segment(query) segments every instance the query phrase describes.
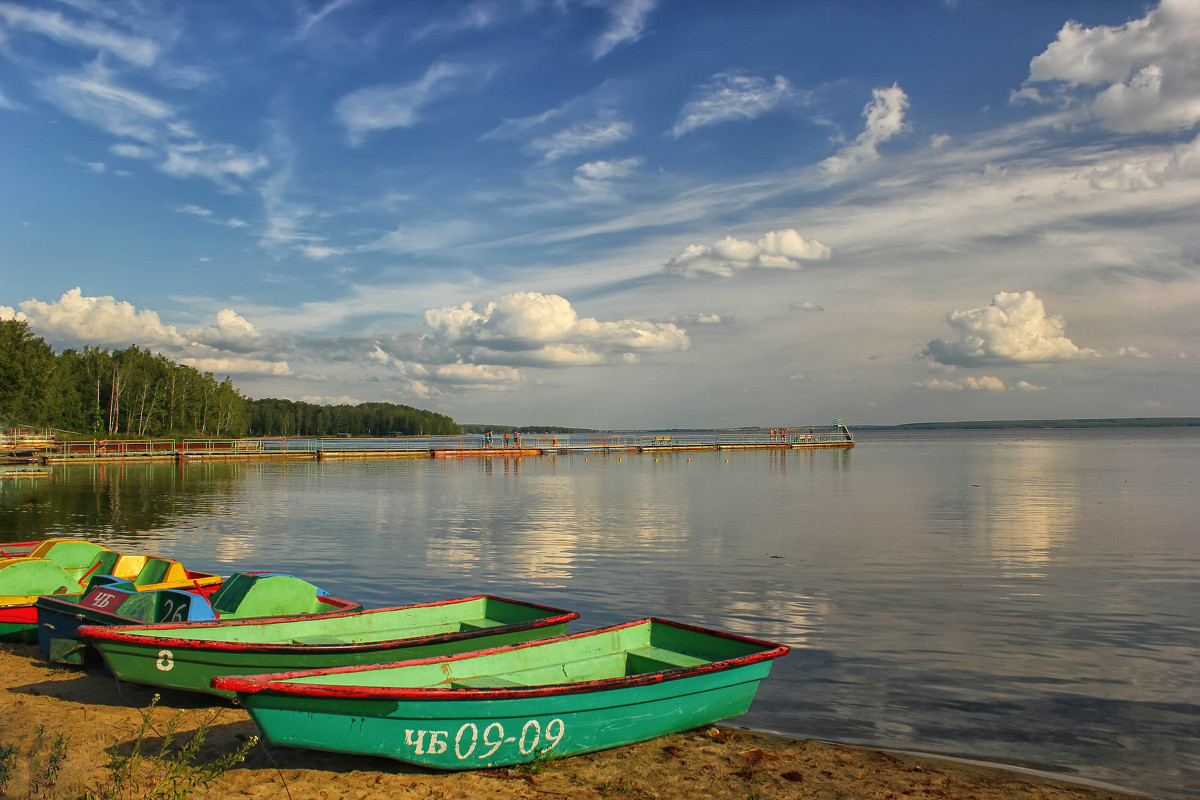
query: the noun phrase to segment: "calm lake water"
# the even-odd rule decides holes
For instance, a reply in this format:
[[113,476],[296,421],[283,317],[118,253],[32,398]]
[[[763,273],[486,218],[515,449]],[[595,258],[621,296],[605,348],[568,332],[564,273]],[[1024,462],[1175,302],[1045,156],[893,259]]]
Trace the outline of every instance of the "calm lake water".
[[762,685],[753,708],[735,724],[844,743],[939,753],[1042,770],[1173,798],[1200,796],[1200,430],[860,433],[854,450],[559,455],[517,459],[56,466],[52,482],[0,481],[0,542],[67,534],[171,556],[204,571],[267,569],[291,572],[367,605],[398,604],[487,592],[579,610],[578,629],[654,615],[775,640],[793,647]]

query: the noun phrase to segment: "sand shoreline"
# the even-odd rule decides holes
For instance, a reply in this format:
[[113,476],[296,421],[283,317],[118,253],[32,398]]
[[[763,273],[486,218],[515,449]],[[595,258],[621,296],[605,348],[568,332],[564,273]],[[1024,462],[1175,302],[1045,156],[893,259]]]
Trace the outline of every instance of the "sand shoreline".
[[[676,734],[640,744],[561,760],[531,769],[497,769],[452,773],[431,772],[388,760],[257,745],[244,762],[193,796],[207,798],[460,798],[464,800],[567,797],[594,798],[922,798],[1126,800],[1140,795],[1018,768],[1006,769],[964,760],[855,748],[722,726]],[[98,667],[83,669],[50,665],[34,645],[0,645],[0,686],[5,692],[0,708],[0,744],[30,748],[36,726],[44,726],[47,737],[69,736],[66,765],[49,797],[77,797],[106,778],[105,765],[114,749],[129,748],[155,689],[118,682]],[[245,711],[211,697],[164,691],[154,714],[154,733],[146,741],[147,749],[156,750],[169,720],[178,712],[180,733],[186,737],[211,711],[218,713],[199,760],[205,761],[231,751],[257,732]],[[9,793],[20,795],[20,768]]]

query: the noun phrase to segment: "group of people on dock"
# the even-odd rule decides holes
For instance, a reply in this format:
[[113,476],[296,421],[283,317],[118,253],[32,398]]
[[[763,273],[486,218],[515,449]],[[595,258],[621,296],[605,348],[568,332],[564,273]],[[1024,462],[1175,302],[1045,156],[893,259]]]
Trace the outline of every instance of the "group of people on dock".
[[[521,448],[520,431],[515,428],[510,435],[509,431],[503,433],[504,448],[514,447],[512,448]],[[484,444],[486,448],[492,448],[494,445],[494,429],[488,429],[484,434]]]

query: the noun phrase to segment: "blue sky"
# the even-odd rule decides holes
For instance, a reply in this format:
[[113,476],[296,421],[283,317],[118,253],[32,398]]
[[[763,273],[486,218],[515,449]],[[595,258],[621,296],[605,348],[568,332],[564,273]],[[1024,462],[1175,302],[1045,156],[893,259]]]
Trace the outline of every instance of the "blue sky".
[[857,424],[958,419],[1200,415],[1200,334],[1200,1],[684,2],[673,0],[158,2],[143,0],[0,2],[0,318],[19,316],[56,347],[140,345],[233,381],[248,395],[334,403],[385,400],[438,410],[462,421],[606,428],[821,424],[837,416]]

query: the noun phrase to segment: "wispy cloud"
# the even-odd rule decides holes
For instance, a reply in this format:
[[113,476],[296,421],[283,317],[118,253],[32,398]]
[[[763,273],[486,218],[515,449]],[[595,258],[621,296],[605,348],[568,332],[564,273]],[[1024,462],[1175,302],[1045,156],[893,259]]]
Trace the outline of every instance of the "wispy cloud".
[[715,76],[699,88],[695,96],[684,105],[676,122],[670,132],[672,136],[679,137],[694,130],[711,125],[732,121],[753,119],[790,103],[797,97],[797,93],[785,77],[778,75],[772,80],[740,73],[723,73]]
[[2,87],[0,87],[0,109],[15,110],[19,110],[19,106],[8,98],[5,94]]
[[553,161],[563,157],[589,151],[601,149],[626,140],[632,136],[633,130],[632,123],[608,117],[603,117],[594,120],[578,123],[548,136],[535,139],[529,143],[529,149],[538,154],[546,161]]
[[352,144],[358,145],[372,132],[414,126],[419,122],[430,105],[443,98],[469,88],[477,88],[487,77],[486,69],[445,61],[440,61],[431,65],[422,77],[410,83],[374,86],[357,90],[342,97],[335,105],[336,117],[345,128]]
[[27,8],[9,3],[0,3],[0,21],[7,27],[21,29],[46,36],[64,45],[103,52],[108,55],[139,66],[148,66],[154,63],[159,53],[159,46],[149,39],[122,33],[108,26],[94,22],[77,22],[68,19],[58,12]]
[[612,17],[610,26],[596,41],[593,48],[593,56],[597,59],[603,58],[615,48],[623,44],[635,42],[640,39],[644,31],[647,18],[657,4],[657,0],[591,0],[590,5],[596,5],[607,11]]
[[164,124],[174,116],[174,110],[167,104],[141,93],[120,86],[115,83],[109,70],[98,64],[94,64],[80,73],[56,75],[37,83],[45,98],[73,117],[93,125],[114,136],[131,138],[146,143],[153,143],[161,140]]
[[328,16],[359,1],[357,0],[331,0],[315,11],[302,15],[297,33],[297,39],[306,39],[312,31],[316,27]]

